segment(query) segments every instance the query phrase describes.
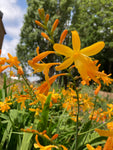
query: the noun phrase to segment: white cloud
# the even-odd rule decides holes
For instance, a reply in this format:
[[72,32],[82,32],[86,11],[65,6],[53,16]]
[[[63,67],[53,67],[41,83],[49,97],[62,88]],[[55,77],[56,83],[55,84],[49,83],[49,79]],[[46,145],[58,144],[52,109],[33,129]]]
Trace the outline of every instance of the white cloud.
[[4,39],[4,42],[2,50],[2,57],[7,57],[7,53],[9,53],[14,56],[16,55],[16,53],[15,49],[18,42],[18,39],[14,38],[16,39],[10,40]]
[[23,9],[22,6],[18,5],[18,3],[16,3],[20,0],[0,0],[0,9],[3,13],[3,21],[5,29],[7,34],[5,35],[3,44],[2,49],[2,56],[7,57],[7,53],[9,53],[14,56],[16,55],[16,51],[15,50],[16,46],[19,41],[19,38],[20,30],[22,26],[23,21],[23,17],[26,11],[26,9]]

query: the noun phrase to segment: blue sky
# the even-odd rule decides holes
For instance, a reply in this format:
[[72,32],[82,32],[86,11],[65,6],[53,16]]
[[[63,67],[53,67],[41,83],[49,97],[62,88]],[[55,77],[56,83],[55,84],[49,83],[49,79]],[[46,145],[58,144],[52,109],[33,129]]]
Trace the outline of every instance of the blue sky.
[[20,30],[23,24],[24,14],[26,13],[27,9],[27,5],[26,0],[0,0],[0,11],[4,12],[3,13],[3,21],[6,32],[7,33],[4,38],[2,49],[2,57],[7,57],[7,53],[9,53],[14,56],[16,55],[16,45],[18,44],[19,40],[20,36],[19,38]]

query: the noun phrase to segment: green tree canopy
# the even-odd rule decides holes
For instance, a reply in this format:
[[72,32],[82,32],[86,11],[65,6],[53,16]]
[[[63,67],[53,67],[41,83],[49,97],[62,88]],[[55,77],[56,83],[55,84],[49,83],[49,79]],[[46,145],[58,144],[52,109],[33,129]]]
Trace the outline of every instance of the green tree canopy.
[[82,47],[85,47],[90,45],[96,42],[100,41],[104,41],[105,43],[105,47],[100,53],[93,57],[100,60],[102,71],[103,69],[108,73],[113,72],[112,68],[111,68],[113,64],[113,1],[109,0],[108,1],[104,0],[83,0],[81,1],[76,1],[75,7],[78,9],[72,9],[74,10],[73,12],[74,14],[72,18],[71,29],[72,29],[76,28],[77,32],[78,30],[81,38]]

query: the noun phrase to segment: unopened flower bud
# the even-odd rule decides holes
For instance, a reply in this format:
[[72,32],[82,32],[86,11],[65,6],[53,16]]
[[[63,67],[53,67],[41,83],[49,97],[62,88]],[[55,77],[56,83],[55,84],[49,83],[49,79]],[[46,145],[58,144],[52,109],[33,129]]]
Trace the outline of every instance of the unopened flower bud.
[[61,35],[60,38],[60,42],[58,43],[62,44],[68,32],[68,30],[64,30]]
[[46,13],[45,20],[46,25],[49,19],[49,14],[47,14]]
[[39,9],[38,8],[39,15],[42,20],[44,20],[45,16],[45,12],[43,8]]
[[59,19],[56,19],[52,27],[51,32],[53,33],[58,25],[59,21]]
[[45,26],[39,21],[35,20],[35,23],[39,26],[45,29]]

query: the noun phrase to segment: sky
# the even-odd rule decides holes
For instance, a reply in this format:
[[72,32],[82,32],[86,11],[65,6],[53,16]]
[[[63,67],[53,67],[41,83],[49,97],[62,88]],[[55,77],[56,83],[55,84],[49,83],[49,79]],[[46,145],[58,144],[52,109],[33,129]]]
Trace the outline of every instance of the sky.
[[24,18],[24,14],[26,13],[27,9],[27,5],[26,0],[0,0],[0,11],[2,11],[3,15],[3,19],[2,19],[6,32],[6,36],[5,34],[4,39],[2,47],[2,55],[0,56],[5,57],[7,57],[7,53],[9,53],[14,56],[16,56],[16,46],[18,43],[20,38],[19,33],[20,35],[21,28],[23,24]]

